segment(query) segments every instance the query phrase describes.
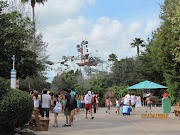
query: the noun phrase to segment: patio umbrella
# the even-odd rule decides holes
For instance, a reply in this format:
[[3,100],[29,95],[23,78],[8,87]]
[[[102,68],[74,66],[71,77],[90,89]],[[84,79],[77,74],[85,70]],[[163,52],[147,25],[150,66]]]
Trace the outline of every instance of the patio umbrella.
[[149,81],[143,81],[145,82],[141,82],[132,86],[131,86],[126,89],[155,89],[164,88],[164,89],[168,87]]

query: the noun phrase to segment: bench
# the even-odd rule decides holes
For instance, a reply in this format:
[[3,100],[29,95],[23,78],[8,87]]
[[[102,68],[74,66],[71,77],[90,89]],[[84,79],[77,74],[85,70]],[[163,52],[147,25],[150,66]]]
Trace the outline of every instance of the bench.
[[177,104],[175,106],[174,112],[175,116],[179,116],[180,118],[180,113],[179,102],[177,102]]
[[39,115],[39,109],[34,109],[33,114],[30,120],[29,121],[29,122],[26,126],[26,128],[28,128],[35,131],[48,131],[49,123],[50,119],[48,118],[40,118]]

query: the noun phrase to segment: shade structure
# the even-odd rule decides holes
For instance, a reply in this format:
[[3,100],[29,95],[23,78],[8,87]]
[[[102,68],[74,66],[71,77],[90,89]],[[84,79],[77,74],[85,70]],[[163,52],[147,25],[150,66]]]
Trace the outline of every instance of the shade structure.
[[153,82],[149,81],[144,81],[142,82],[141,82],[132,86],[131,86],[126,89],[157,89],[162,88],[166,89],[167,87]]

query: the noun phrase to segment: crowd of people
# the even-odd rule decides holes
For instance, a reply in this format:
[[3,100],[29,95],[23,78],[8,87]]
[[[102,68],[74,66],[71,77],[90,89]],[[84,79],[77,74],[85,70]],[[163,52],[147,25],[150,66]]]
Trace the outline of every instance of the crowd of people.
[[[134,111],[135,111],[135,107],[137,99],[134,93],[130,94],[130,91],[129,93],[120,99],[118,96],[116,99],[116,103],[115,101],[116,105],[116,112],[114,112],[120,114],[120,106],[131,106],[133,110]],[[110,115],[110,109],[112,102],[111,102],[109,97],[107,97],[106,102],[107,108],[106,113],[109,113]]]
[[[134,92],[130,93],[129,91],[129,93],[120,99],[118,96],[116,99],[116,112],[114,112],[120,114],[120,106],[128,106],[132,109],[130,110],[135,112],[135,107],[138,100],[137,97]],[[152,102],[150,96],[152,94],[148,93],[148,95],[145,90],[143,94],[143,99],[142,106],[145,107],[146,107],[145,111],[146,113],[149,107],[150,111],[151,112],[152,112],[151,108]],[[112,103],[110,97],[107,97],[106,102],[107,109],[106,112],[107,113],[111,114],[110,113],[110,108]],[[163,96],[163,98],[168,98],[168,95],[166,90]],[[141,101],[139,98],[140,102],[139,102],[141,106]]]
[[[88,91],[88,92],[85,96],[84,93],[80,94],[76,93],[72,90],[69,90],[65,88],[62,93],[58,93],[56,94],[52,93],[48,93],[48,91],[47,89],[43,89],[43,93],[41,94],[40,94],[36,91],[31,91],[31,93],[30,94],[34,102],[34,109],[39,109],[41,117],[44,117],[49,118],[49,113],[54,113],[54,122],[53,127],[58,127],[58,117],[59,113],[64,113],[64,114],[66,118],[66,122],[63,126],[67,127],[72,125],[75,118],[74,119],[75,114],[77,114],[81,111],[86,111],[86,119],[88,118],[87,115],[89,111],[91,115],[91,119],[94,119],[93,112],[94,112],[95,114],[98,109],[99,98],[99,94],[96,95],[94,92]],[[91,110],[93,109],[94,111]],[[45,114],[46,112],[46,116]]]
[[[94,119],[93,113],[95,113],[98,109],[99,98],[99,94],[94,94],[96,93],[89,91],[85,96],[84,93],[80,94],[77,93],[72,90],[65,89],[64,88],[62,93],[58,93],[56,94],[52,93],[48,93],[48,89],[44,89],[42,94],[40,94],[36,91],[32,91],[31,94],[32,97],[34,102],[34,109],[39,109],[41,117],[44,117],[45,115],[44,113],[46,112],[46,117],[49,118],[49,113],[54,113],[54,122],[53,127],[58,127],[58,117],[59,113],[63,113],[66,117],[66,122],[64,126],[71,126],[73,123],[75,114],[77,114],[81,111],[85,111],[85,116],[86,120],[89,112],[91,116],[91,119]],[[135,96],[134,92],[130,93],[130,91],[128,94],[121,98],[117,97],[115,102],[116,106],[116,112],[114,113],[120,114],[120,106],[129,106],[131,107],[131,111],[135,112],[135,108],[137,101],[137,96]],[[147,107],[145,111],[146,113],[149,107],[151,113],[151,106],[152,102],[150,96],[150,92],[148,95],[145,90],[143,94],[143,99],[142,106],[147,106]],[[105,112],[110,114],[110,109],[112,105],[111,97],[107,97],[106,101],[107,111]],[[168,99],[168,96],[167,91],[166,91],[163,97]],[[141,105],[141,100],[140,103]]]

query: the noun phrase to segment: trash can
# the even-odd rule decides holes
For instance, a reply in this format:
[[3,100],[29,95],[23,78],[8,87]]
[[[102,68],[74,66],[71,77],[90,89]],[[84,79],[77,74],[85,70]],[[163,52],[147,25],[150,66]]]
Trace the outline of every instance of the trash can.
[[162,112],[166,114],[167,113],[171,113],[171,99],[169,98],[162,98]]

